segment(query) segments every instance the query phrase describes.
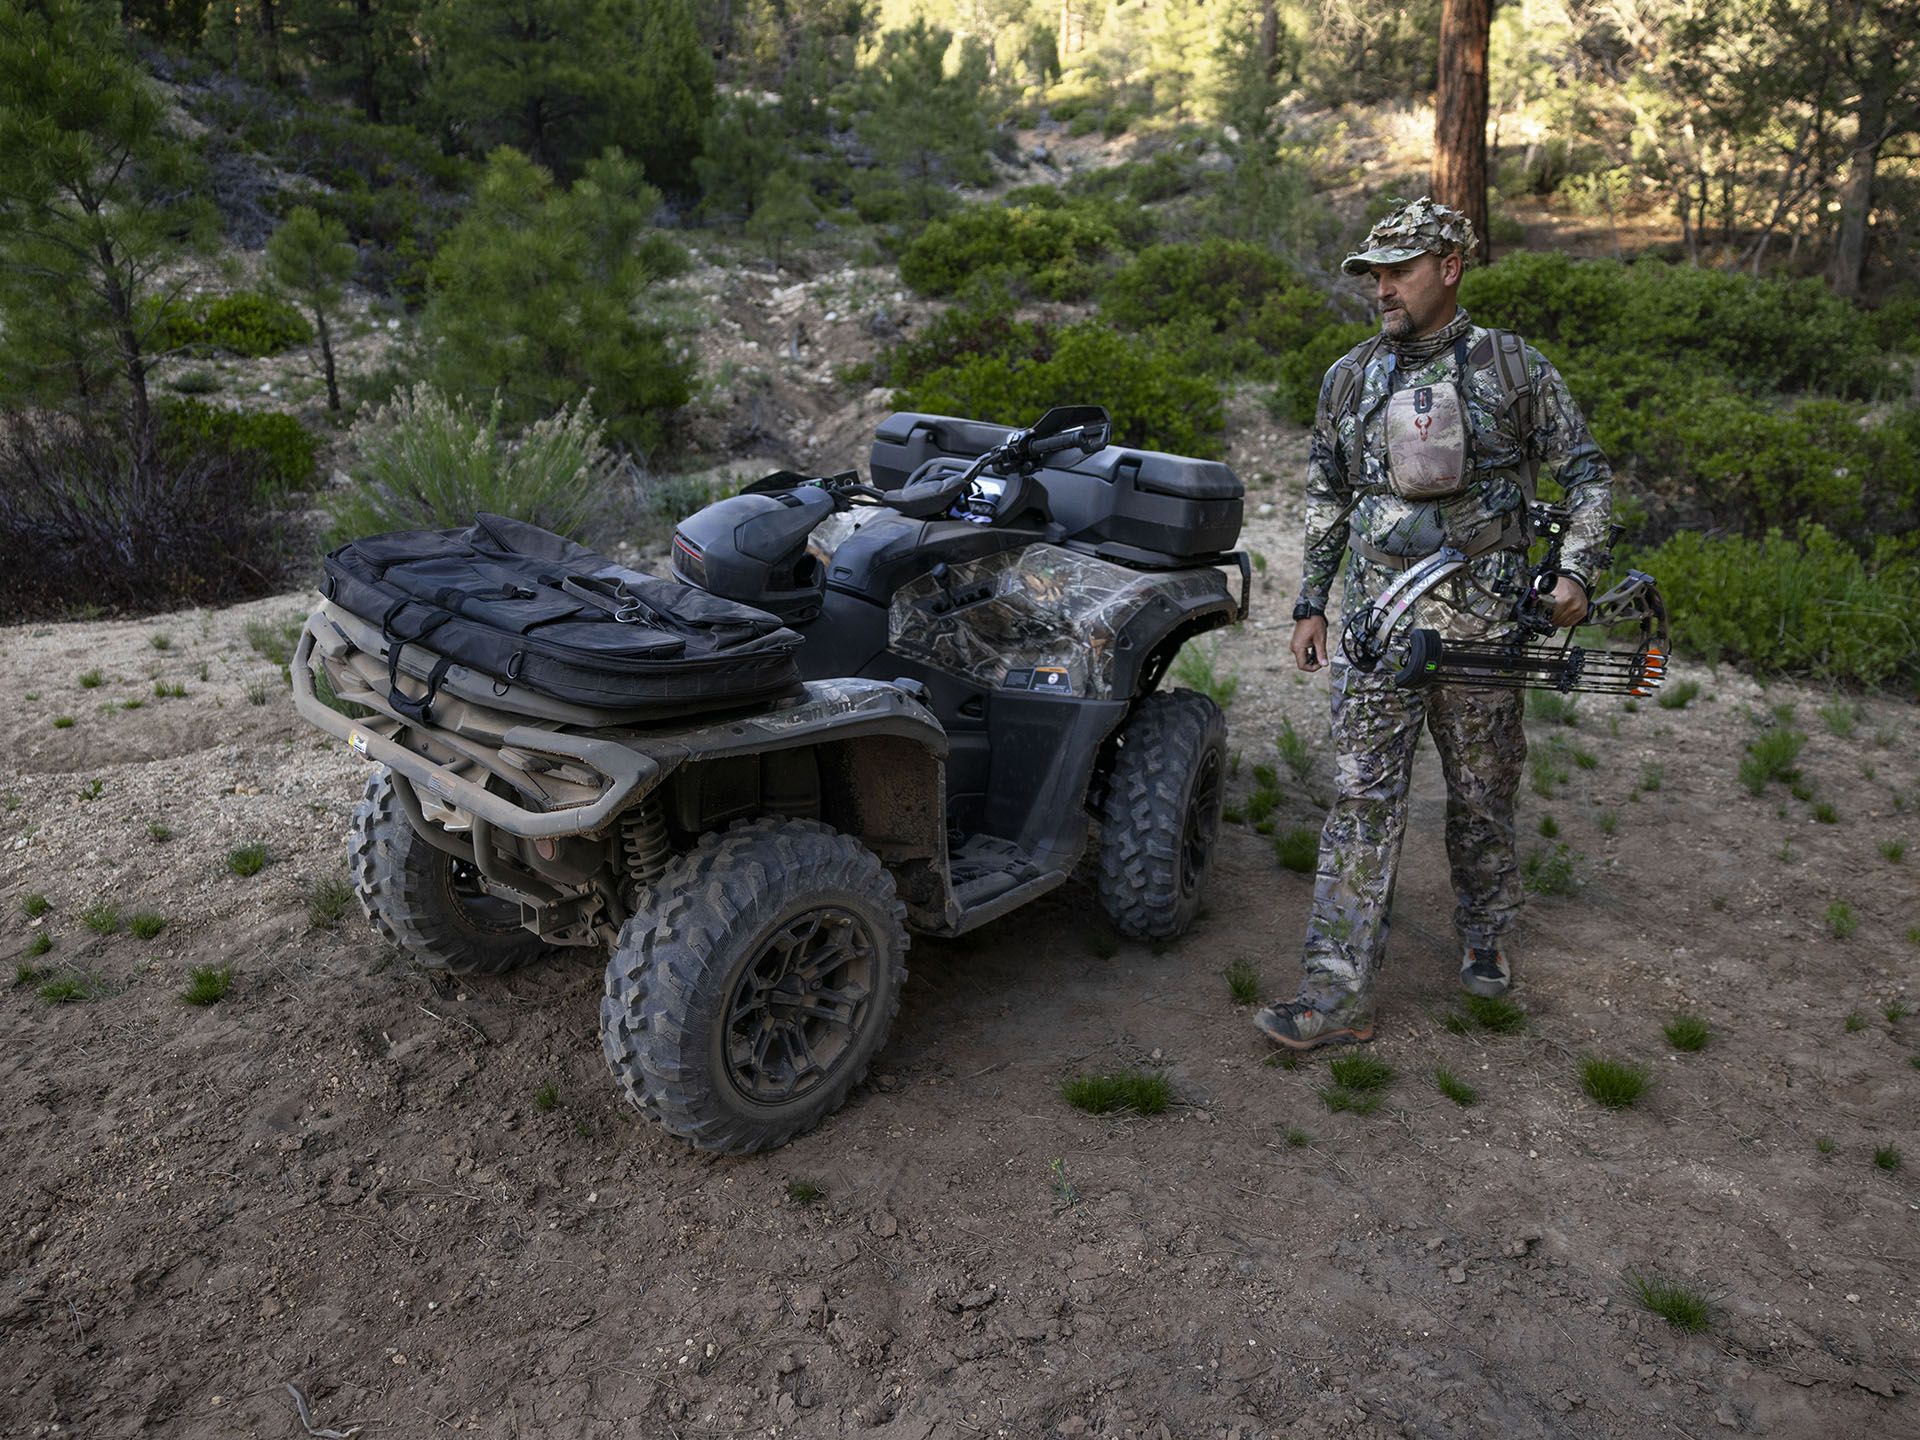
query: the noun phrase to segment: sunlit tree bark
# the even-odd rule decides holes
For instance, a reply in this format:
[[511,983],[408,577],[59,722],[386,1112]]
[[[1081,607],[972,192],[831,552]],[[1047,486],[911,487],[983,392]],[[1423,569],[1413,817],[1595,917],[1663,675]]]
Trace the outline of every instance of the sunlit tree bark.
[[1473,222],[1479,242],[1478,259],[1484,262],[1492,258],[1488,230],[1488,189],[1486,139],[1489,94],[1488,57],[1491,16],[1491,0],[1444,0],[1441,22],[1436,107],[1435,143],[1429,187],[1434,198],[1461,211]]

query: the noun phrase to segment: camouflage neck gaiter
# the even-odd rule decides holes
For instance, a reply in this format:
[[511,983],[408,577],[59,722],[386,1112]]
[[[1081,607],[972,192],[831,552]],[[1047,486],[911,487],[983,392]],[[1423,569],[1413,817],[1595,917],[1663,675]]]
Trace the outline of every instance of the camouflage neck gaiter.
[[1457,308],[1453,319],[1439,330],[1428,335],[1403,341],[1389,340],[1387,345],[1404,368],[1424,363],[1451,346],[1471,329],[1471,319],[1465,309]]

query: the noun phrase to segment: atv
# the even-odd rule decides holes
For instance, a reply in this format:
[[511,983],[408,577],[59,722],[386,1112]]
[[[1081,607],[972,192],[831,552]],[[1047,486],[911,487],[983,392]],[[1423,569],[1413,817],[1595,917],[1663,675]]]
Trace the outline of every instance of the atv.
[[[1226,465],[1114,446],[1103,409],[1065,406],[1025,431],[937,415],[895,414],[878,428],[869,480],[780,473],[683,519],[672,540],[673,582],[625,570],[547,533],[481,516],[475,530],[377,537],[329,556],[328,598],[308,620],[292,666],[296,709],[376,765],[353,817],[349,857],[356,893],[376,930],[423,964],[462,974],[499,974],[557,945],[608,951],[600,1034],[614,1079],[647,1116],[701,1149],[738,1154],[779,1145],[840,1107],[885,1041],[904,985],[909,932],[957,937],[1065,883],[1092,849],[1096,892],[1116,929],[1135,938],[1179,935],[1199,908],[1220,824],[1226,763],[1224,717],[1209,697],[1159,685],[1188,639],[1246,616],[1251,568],[1237,544],[1244,492]],[[611,701],[579,679],[578,645],[533,646],[528,636],[576,632],[640,644],[656,688]],[[500,584],[460,589],[420,549],[457,542]],[[653,643],[666,632],[723,637],[711,656]],[[772,669],[790,643],[798,674]]]

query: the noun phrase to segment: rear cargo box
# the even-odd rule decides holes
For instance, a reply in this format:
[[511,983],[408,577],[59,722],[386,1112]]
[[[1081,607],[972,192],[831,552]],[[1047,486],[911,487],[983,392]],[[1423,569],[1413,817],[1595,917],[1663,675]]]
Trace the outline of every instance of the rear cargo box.
[[[1060,458],[1072,463],[1044,468],[1036,475],[1047,491],[1055,520],[1067,528],[1067,540],[1118,561],[1149,565],[1180,565],[1210,561],[1236,544],[1242,521],[1244,489],[1234,472],[1222,463],[1111,445],[1088,457],[1069,451]],[[873,483],[884,490],[899,487],[923,461],[943,457],[971,460],[1012,434],[1014,428],[945,416],[901,412],[890,416],[878,426],[870,464]]]

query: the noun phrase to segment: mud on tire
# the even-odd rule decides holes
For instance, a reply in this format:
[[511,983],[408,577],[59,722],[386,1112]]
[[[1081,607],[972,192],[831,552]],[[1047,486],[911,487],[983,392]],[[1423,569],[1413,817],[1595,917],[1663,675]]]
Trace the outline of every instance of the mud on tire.
[[1165,938],[1183,933],[1198,911],[1221,824],[1226,762],[1225,719],[1212,699],[1188,690],[1151,694],[1136,706],[1122,732],[1103,807],[1097,889],[1106,912],[1120,933],[1135,938]]
[[519,905],[483,894],[465,864],[429,844],[414,831],[399,803],[388,770],[378,766],[371,775],[354,813],[349,840],[349,865],[356,894],[374,930],[423,965],[461,975],[498,975],[538,957],[545,948],[539,937],[521,927]]
[[601,1022],[603,1048],[612,1073],[630,1099],[663,1128],[705,1150],[743,1154],[780,1145],[839,1108],[881,1047],[898,1009],[909,942],[892,878],[874,855],[856,840],[810,820],[759,820],[707,837],[672,864],[653,887],[654,905],[627,921],[607,968]]

